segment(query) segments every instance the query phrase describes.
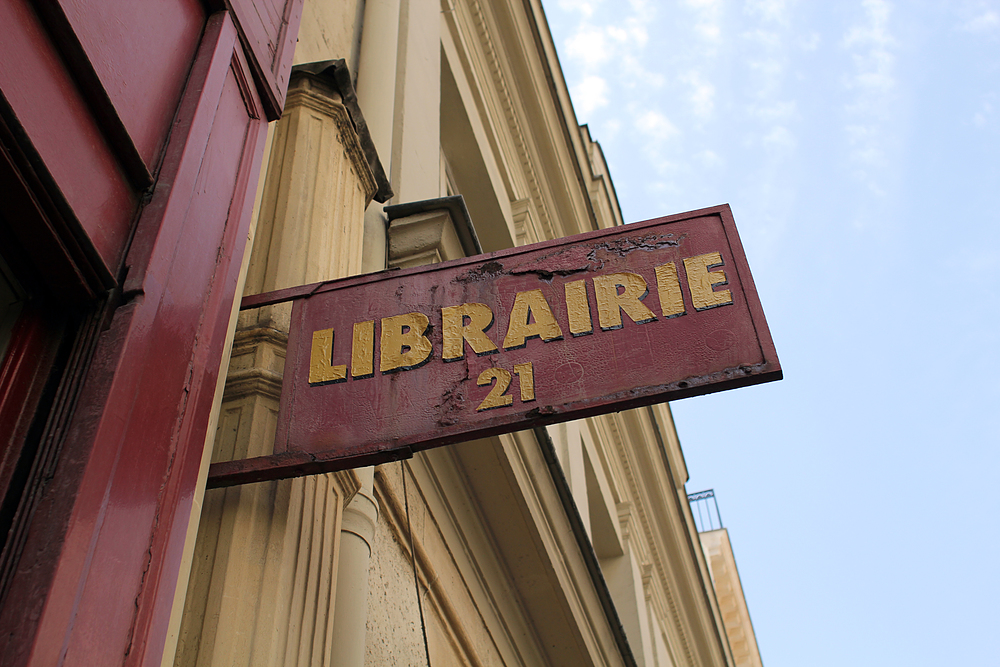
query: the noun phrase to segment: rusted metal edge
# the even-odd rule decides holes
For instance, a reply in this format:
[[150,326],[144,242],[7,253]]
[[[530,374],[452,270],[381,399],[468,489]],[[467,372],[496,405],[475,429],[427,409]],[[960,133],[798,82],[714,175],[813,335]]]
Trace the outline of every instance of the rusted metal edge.
[[[730,369],[712,375],[688,378],[664,387],[662,391],[638,394],[633,397],[619,397],[609,404],[606,396],[578,409],[563,410],[555,406],[535,407],[517,420],[485,425],[477,429],[409,442],[387,443],[375,451],[358,453],[347,450],[334,455],[330,453],[284,452],[267,456],[215,463],[210,466],[206,488],[216,488],[279,479],[298,477],[373,465],[409,458],[417,451],[594,416],[720,391],[780,380],[783,372],[777,364],[765,363],[754,366]],[[719,381],[718,375],[730,378]]]
[[400,268],[390,268],[378,272],[341,279],[286,288],[269,292],[245,296],[241,299],[240,311],[277,304],[303,298],[340,288],[347,280],[354,284],[358,284],[369,281],[360,279],[379,280],[386,272],[399,272]]
[[765,359],[769,360],[773,359],[777,363],[777,352],[767,323],[759,296],[740,237],[738,233],[733,215],[730,207],[726,204],[719,207],[719,213],[737,270],[755,331],[757,335],[760,347]]
[[[312,295],[381,280],[390,270],[400,277],[435,271],[456,266],[480,264],[484,262],[508,258],[548,248],[557,248],[570,242],[578,243],[642,231],[646,228],[658,226],[664,223],[703,217],[718,217],[726,230],[727,239],[736,231],[732,213],[728,203],[716,206],[583,233],[576,235],[457,259],[439,263],[402,269],[396,268],[311,284],[292,287],[243,297],[239,310],[244,310],[266,306],[308,297]],[[731,247],[740,267],[740,276],[749,275],[749,268],[741,243]],[[750,290],[756,297],[756,288]],[[752,287],[753,281],[745,283]]]
[[221,488],[257,482],[299,477],[375,465],[413,457],[413,451],[409,446],[385,449],[360,455],[350,454],[343,456],[329,456],[299,452],[287,452],[232,461],[224,461],[211,464],[205,488]]

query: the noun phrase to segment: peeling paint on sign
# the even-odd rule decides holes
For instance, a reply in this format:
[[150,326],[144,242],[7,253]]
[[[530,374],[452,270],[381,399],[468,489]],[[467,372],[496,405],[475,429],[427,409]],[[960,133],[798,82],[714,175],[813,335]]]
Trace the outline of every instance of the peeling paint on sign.
[[212,465],[216,485],[337,469],[405,457],[420,449],[781,378],[781,370],[728,205],[436,265],[368,275],[248,298],[243,307],[294,298],[274,457]]

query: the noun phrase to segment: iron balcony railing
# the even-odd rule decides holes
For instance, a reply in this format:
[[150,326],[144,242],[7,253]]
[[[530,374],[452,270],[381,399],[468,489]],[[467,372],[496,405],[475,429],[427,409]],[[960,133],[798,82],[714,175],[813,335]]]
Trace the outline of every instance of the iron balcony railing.
[[721,529],[723,526],[714,489],[710,489],[688,494],[688,498],[694,518],[698,533]]

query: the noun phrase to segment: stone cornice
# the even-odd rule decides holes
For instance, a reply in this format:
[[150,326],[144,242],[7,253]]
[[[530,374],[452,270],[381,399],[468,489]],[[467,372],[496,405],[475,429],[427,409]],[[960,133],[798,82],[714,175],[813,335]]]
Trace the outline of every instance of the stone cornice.
[[237,331],[234,340],[230,366],[226,382],[223,400],[228,401],[253,394],[258,394],[278,402],[280,398],[285,350],[287,346],[287,334],[267,327],[256,328]]
[[303,71],[293,73],[285,106],[285,114],[298,106],[310,109],[333,119],[336,125],[341,142],[364,189],[366,200],[370,202],[378,190],[378,185],[347,108],[344,104],[341,94],[325,82],[321,76]]

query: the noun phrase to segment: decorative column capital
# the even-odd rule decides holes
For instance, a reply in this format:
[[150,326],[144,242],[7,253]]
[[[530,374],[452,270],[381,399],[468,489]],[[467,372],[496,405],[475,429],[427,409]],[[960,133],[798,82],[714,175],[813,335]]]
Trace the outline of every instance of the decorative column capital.
[[289,90],[289,96],[297,80],[309,80],[335,92],[339,97],[338,101],[347,112],[351,128],[356,136],[362,153],[376,184],[376,190],[373,196],[374,200],[383,203],[389,200],[394,194],[361,110],[348,66],[344,59],[332,60],[301,64],[293,67]]
[[309,109],[333,120],[338,132],[341,144],[353,167],[365,194],[366,207],[377,194],[378,184],[362,145],[362,141],[356,130],[342,96],[325,78],[305,71],[295,71],[292,75],[286,100],[284,115],[289,115],[300,109]]
[[406,267],[424,265],[483,253],[462,195],[392,205],[385,208],[389,225],[389,247],[388,258],[390,267]]

